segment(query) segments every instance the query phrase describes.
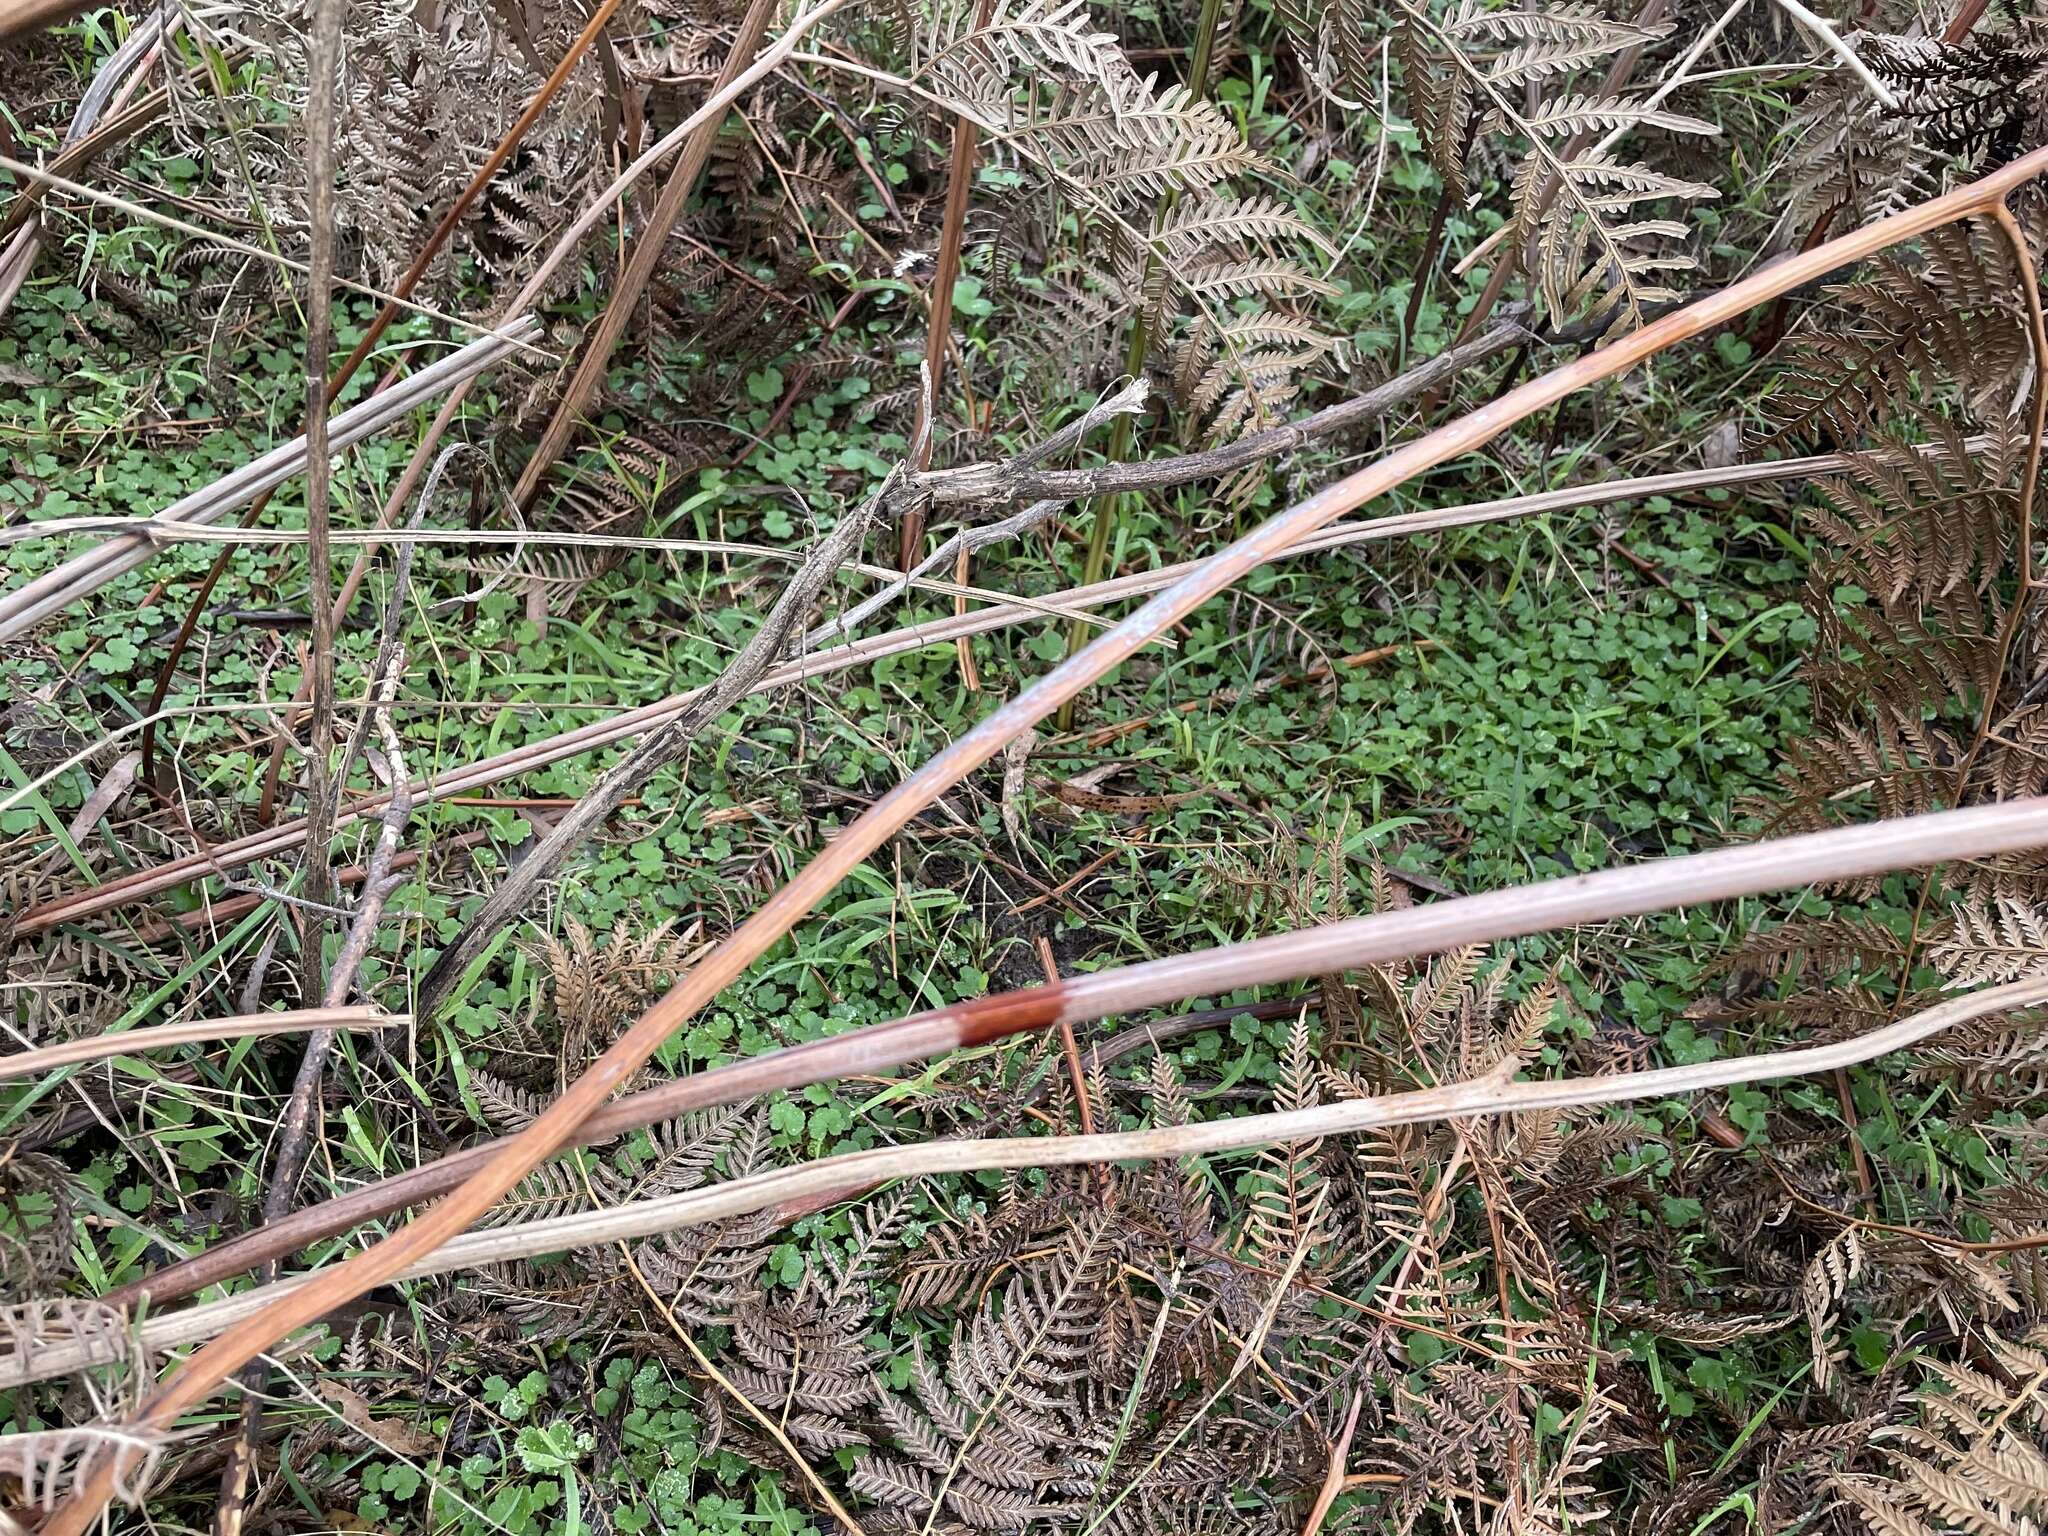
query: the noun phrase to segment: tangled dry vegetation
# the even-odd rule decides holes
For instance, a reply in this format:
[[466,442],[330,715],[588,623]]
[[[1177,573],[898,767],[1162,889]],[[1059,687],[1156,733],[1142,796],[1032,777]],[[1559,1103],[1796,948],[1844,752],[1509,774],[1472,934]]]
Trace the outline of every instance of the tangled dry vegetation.
[[0,443],[0,1027],[0,1530],[189,1527],[222,1531],[1127,1533],[2036,1533],[2048,1527],[2048,686],[2036,542],[2048,357],[2048,27],[2019,4],[1658,0],[1248,0],[1090,8],[1080,0],[265,1],[123,13],[0,0],[0,312]]

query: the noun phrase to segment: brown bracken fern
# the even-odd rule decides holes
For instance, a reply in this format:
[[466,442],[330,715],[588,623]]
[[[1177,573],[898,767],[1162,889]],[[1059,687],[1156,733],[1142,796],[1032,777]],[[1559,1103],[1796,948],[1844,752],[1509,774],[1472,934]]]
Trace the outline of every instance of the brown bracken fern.
[[1611,335],[1634,327],[1678,297],[1671,280],[1695,262],[1670,244],[1687,235],[1686,224],[1655,211],[1660,206],[1718,196],[1716,190],[1613,155],[1608,140],[1646,127],[1691,134],[1714,133],[1711,123],[1635,101],[1558,84],[1623,50],[1652,43],[1671,28],[1610,19],[1595,5],[1577,3],[1495,9],[1474,0],[1461,0],[1442,20],[1405,3],[1395,41],[1404,65],[1410,115],[1450,198],[1463,197],[1476,155],[1496,150],[1506,157],[1512,211],[1502,238],[1523,257],[1555,326],[1582,319]]

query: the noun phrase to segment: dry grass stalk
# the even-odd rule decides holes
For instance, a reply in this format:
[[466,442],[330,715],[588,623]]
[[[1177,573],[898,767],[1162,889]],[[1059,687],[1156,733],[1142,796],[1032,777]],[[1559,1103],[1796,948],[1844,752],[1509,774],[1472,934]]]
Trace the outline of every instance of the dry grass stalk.
[[[1099,1134],[951,1140],[841,1154],[660,1198],[467,1233],[402,1271],[396,1278],[414,1279],[518,1259],[652,1236],[888,1181],[973,1172],[1181,1158],[1266,1147],[1432,1121],[1562,1110],[1675,1097],[1721,1087],[1830,1072],[1908,1049],[1943,1031],[1989,1015],[2048,1003],[2048,977],[2035,977],[1945,1001],[1879,1030],[1827,1045],[1753,1054],[1653,1070],[1515,1083],[1503,1070],[1426,1089],[1192,1124]],[[309,1289],[318,1275],[303,1275],[177,1312],[157,1315],[137,1327],[143,1347],[158,1352],[212,1337],[284,1297]],[[88,1343],[44,1345],[32,1359],[0,1356],[0,1389],[56,1375],[87,1361]]]
[[350,1005],[193,1020],[148,1028],[100,1034],[0,1056],[0,1082],[35,1076],[59,1067],[186,1044],[304,1032],[318,1029],[355,1031],[392,1028],[410,1024],[410,1015],[387,1013],[373,1005]]

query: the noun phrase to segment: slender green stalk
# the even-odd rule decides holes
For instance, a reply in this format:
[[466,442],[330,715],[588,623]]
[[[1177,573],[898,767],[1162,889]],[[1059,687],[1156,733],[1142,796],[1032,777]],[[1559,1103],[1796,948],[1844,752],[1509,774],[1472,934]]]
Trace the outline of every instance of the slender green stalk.
[[[1197,23],[1187,79],[1188,90],[1196,100],[1205,99],[1223,7],[1222,0],[1203,0]],[[1083,583],[1097,582],[1103,577],[1123,498],[1117,492],[1098,497],[1091,510],[1090,536],[1083,567]],[[1143,298],[1151,289],[1158,256],[1154,252],[1147,255],[1139,287],[1140,304],[1132,319],[1123,372],[1132,377],[1142,372],[1152,339]],[[1104,450],[1109,463],[1123,462],[1132,451],[1134,435],[1133,417],[1123,413],[1116,418]],[[1086,622],[1077,618],[1069,627],[1066,651],[1070,656],[1086,643],[1092,631]],[[1058,713],[1058,730],[1071,729],[1073,707],[1070,700]]]

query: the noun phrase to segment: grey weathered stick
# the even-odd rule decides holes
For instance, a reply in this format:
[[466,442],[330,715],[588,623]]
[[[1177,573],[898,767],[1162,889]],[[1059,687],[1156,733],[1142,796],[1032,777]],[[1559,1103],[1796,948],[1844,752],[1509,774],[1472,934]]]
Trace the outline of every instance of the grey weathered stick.
[[[867,617],[967,549],[983,547],[972,539],[986,534],[985,543],[1010,535],[992,530],[965,530],[917,563],[914,568],[898,571],[881,590],[808,633],[800,643],[799,650],[809,653],[833,638],[844,638]],[[1078,446],[1096,427],[1115,416],[1143,410],[1149,391],[1147,381],[1138,377],[1111,395],[1092,404],[1083,415],[998,467],[995,482],[1003,484]],[[919,473],[909,479],[913,491],[921,501],[928,476]],[[1043,517],[1063,503],[1043,503],[1029,510]]]
[[1406,402],[1447,383],[1458,374],[1534,338],[1518,319],[1504,319],[1487,331],[1409,369],[1373,389],[1282,426],[1249,435],[1215,449],[1185,455],[1071,470],[1009,471],[1009,466],[978,464],[921,476],[918,485],[938,506],[1047,498],[1070,501],[1101,495],[1168,488],[1222,477],[1342,431],[1376,422]]
[[789,636],[842,563],[859,548],[861,538],[899,482],[894,475],[868,503],[841,519],[796,571],[761,626],[713,684],[699,691],[675,716],[644,736],[631,752],[603,776],[499,884],[438,958],[419,985],[416,1007],[421,1017],[430,1017],[450,987],[498,931],[523,911],[534,893],[615,811],[656,773],[679,759],[702,729],[750,693],[777,658]]
[[[326,908],[333,886],[330,863],[334,818],[335,675],[331,553],[328,541],[333,484],[328,415],[335,238],[335,144],[344,0],[313,0],[304,122],[310,244],[306,297],[307,330],[302,374],[306,403],[306,552],[311,630],[307,667],[312,706],[306,767],[307,835],[303,851],[305,905],[298,909],[300,994],[337,1007],[353,987],[353,971],[325,971]],[[278,1132],[261,1208],[266,1224],[288,1212],[312,1152],[311,1121],[336,1031],[316,1028],[307,1038]],[[241,1536],[270,1366],[260,1357],[245,1366],[239,1427],[221,1475],[215,1536]],[[381,910],[382,901],[373,882],[366,882],[357,923]]]
[[960,529],[917,565],[805,638],[806,650],[849,632],[893,601],[915,581],[958,557],[1026,534],[1073,501],[1133,491],[1163,489],[1217,478],[1293,451],[1317,439],[1377,421],[1408,400],[1439,387],[1460,372],[1530,338],[1518,321],[1507,320],[1485,333],[1415,367],[1373,389],[1287,425],[1252,434],[1217,449],[1169,458],[1108,464],[1075,470],[1039,470],[1021,458],[1008,464],[984,464],[923,474],[913,483],[935,506],[1030,501],[1030,506],[992,525]]
[[140,1029],[104,1033],[0,1056],[0,1082],[34,1076],[58,1067],[185,1044],[303,1032],[318,1029],[350,1030],[387,1028],[408,1023],[410,1015],[388,1014],[370,1004],[251,1014],[195,1020]]

